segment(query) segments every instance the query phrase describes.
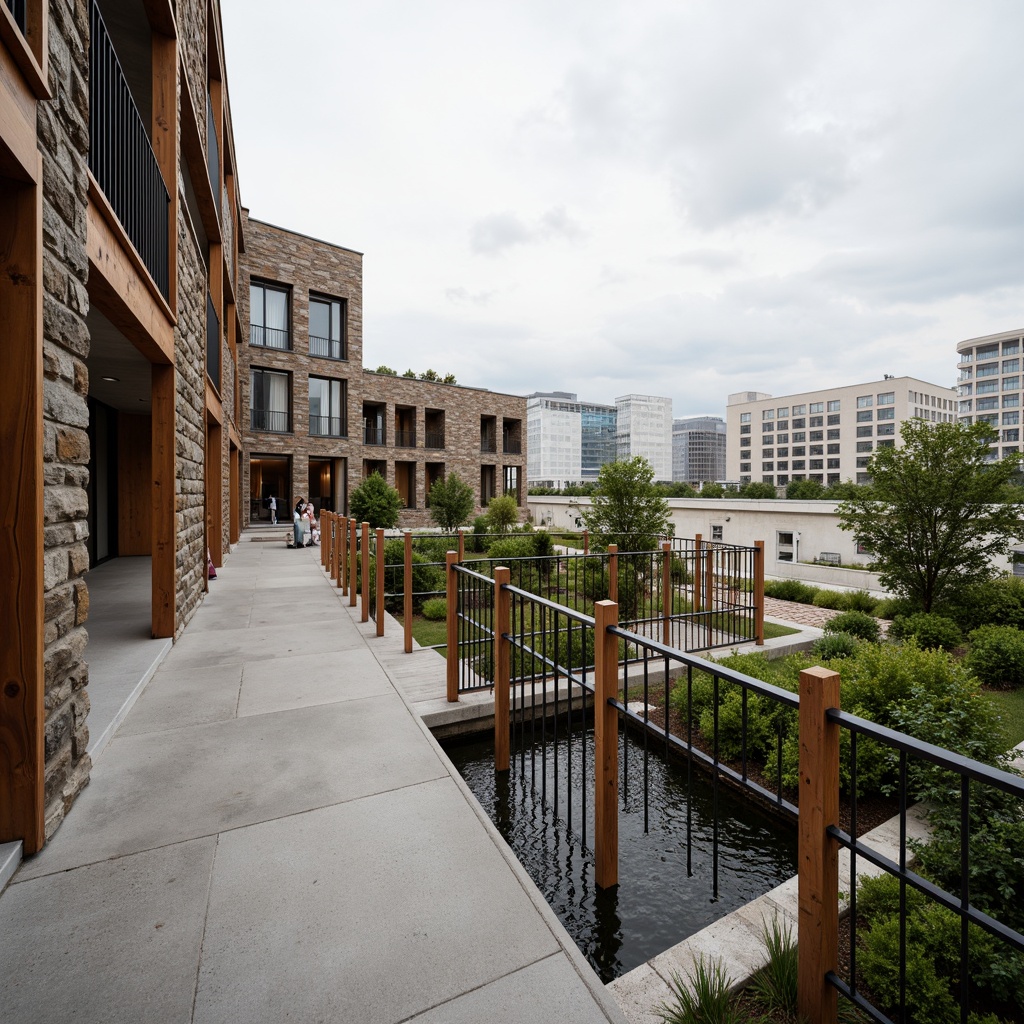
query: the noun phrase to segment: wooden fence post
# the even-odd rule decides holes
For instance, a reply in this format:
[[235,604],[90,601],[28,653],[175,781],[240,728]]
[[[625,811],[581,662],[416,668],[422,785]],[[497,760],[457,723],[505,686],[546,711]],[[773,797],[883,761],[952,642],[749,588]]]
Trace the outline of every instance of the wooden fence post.
[[693,585],[692,604],[692,611],[697,612],[702,610],[702,601],[703,563],[702,556],[703,552],[702,535],[698,533],[694,539]]
[[325,540],[325,525],[330,528],[330,513],[323,509],[320,510],[320,550],[321,565],[324,570],[329,568],[328,554],[329,550],[329,539]]
[[378,637],[384,636],[384,607],[385,573],[386,564],[385,557],[385,545],[384,532],[383,528],[377,528],[376,533],[375,559],[376,577],[376,610],[375,614],[376,624],[376,633]]
[[608,600],[618,603],[618,544],[609,544],[607,549],[608,553]]
[[412,562],[412,537],[411,532],[405,530],[404,537],[403,609],[404,643],[404,653],[412,653],[413,636],[412,632],[413,598],[412,589],[413,585]]
[[764,551],[765,543],[762,539],[755,542],[754,561],[754,590],[753,594],[755,606],[755,633],[756,645],[764,645]]
[[584,556],[585,555],[589,554],[589,531],[585,529],[583,533]]
[[344,560],[342,554],[346,547],[347,531],[347,517],[336,515],[334,521],[334,537],[332,547],[332,576],[335,580],[337,588],[343,588],[343,568]]
[[458,555],[458,560],[461,564],[464,560],[464,553],[465,549],[464,544],[464,532],[460,527],[458,530],[458,545],[457,549]]
[[714,581],[715,551],[713,541],[708,541],[706,547],[705,574],[705,585],[704,592],[705,610],[709,611],[713,611],[714,607]]
[[667,646],[671,646],[671,620],[673,599],[672,598],[671,575],[671,542],[663,542],[662,547],[663,556],[662,561],[662,642]]
[[798,895],[798,1011],[812,1024],[835,1024],[837,1017],[837,992],[825,979],[826,972],[838,970],[838,842],[825,834],[828,826],[838,826],[840,727],[826,720],[826,710],[839,707],[839,674],[820,667],[814,667],[800,672],[799,739]]
[[324,566],[328,573],[330,579],[335,580],[336,576],[333,553],[334,547],[334,536],[336,517],[333,512],[321,512],[321,546]]
[[447,702],[459,702],[458,692],[459,665],[457,608],[458,602],[457,580],[454,566],[458,557],[457,552],[449,551],[446,555],[446,595],[447,617],[446,674]]
[[618,624],[618,605],[611,601],[595,602],[595,666],[594,671],[595,693],[594,736],[595,834],[595,882],[600,889],[618,885],[618,710],[608,702],[618,698],[618,642],[616,637],[608,633],[608,628]]
[[494,617],[493,628],[494,650],[494,725],[495,771],[505,771],[509,770],[510,750],[510,697],[511,675],[511,595],[504,587],[510,583],[510,570],[506,567],[496,567],[494,571]]
[[361,525],[360,580],[359,584],[360,602],[360,621],[365,624],[369,619],[368,595],[369,587],[369,523],[364,521]]
[[350,607],[355,607],[356,603],[358,586],[357,581],[357,532],[358,528],[356,520],[353,516],[349,521],[349,550],[347,562],[347,575]]

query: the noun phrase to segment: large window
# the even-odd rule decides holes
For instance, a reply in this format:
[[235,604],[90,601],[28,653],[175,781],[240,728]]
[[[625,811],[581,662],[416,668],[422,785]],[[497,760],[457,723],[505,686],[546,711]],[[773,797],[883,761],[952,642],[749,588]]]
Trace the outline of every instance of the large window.
[[253,282],[250,287],[250,345],[283,350],[291,349],[288,310],[288,292],[286,288],[257,282]]
[[250,403],[251,429],[273,432],[290,432],[289,376],[285,373],[256,369],[251,370]]
[[311,435],[337,437],[347,436],[347,419],[346,382],[341,380],[332,380],[310,376],[309,381],[309,431]]
[[309,347],[310,355],[335,359],[347,359],[345,320],[346,304],[341,300],[317,297],[311,295],[309,305]]

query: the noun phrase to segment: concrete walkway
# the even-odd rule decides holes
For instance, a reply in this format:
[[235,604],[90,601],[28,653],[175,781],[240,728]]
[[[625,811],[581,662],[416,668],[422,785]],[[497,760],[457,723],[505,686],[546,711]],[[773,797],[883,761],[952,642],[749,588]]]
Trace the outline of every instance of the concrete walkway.
[[[0,1017],[6,1024],[67,1019],[88,1022],[423,1022],[623,1022],[620,1011],[475,802],[413,709],[397,666],[397,636],[377,640],[319,568],[319,549],[296,550],[246,539],[233,552],[192,621],[97,759],[90,784],[44,852],[23,864],[0,897]],[[438,668],[426,652],[403,657],[401,674],[413,673],[417,661],[432,676]]]

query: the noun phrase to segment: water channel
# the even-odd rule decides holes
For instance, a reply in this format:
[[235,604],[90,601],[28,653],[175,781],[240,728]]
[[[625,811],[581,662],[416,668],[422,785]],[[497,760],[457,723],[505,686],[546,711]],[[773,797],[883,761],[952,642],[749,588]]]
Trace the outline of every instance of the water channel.
[[[513,744],[513,765],[509,773],[495,774],[492,739],[447,742],[446,752],[584,955],[605,983],[630,970],[791,877],[796,871],[796,829],[720,785],[717,799],[718,899],[713,899],[714,795],[710,780],[697,769],[691,773],[689,809],[690,848],[688,873],[687,828],[687,766],[668,762],[652,752],[647,759],[649,830],[644,834],[644,753],[631,738],[625,770],[627,795],[620,802],[619,886],[602,892],[594,884],[591,850],[593,839],[593,733],[576,731],[571,742],[562,737],[558,748],[557,799],[554,744]],[[620,736],[620,772],[623,764],[625,739]]]

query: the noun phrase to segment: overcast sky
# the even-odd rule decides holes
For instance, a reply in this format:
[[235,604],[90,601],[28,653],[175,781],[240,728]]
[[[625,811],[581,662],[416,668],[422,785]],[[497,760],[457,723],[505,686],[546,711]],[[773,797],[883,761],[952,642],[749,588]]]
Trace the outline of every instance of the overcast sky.
[[728,393],[748,389],[780,394],[907,374],[951,386],[958,340],[1024,326],[1024,4],[1016,0],[844,0],[629,0],[294,0],[222,0],[227,65],[242,199],[254,217],[364,252],[364,364],[455,373],[460,383],[516,393],[564,389],[596,402],[631,392],[671,396],[675,415],[723,414]]

